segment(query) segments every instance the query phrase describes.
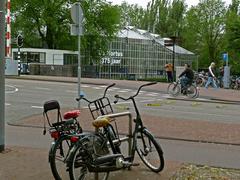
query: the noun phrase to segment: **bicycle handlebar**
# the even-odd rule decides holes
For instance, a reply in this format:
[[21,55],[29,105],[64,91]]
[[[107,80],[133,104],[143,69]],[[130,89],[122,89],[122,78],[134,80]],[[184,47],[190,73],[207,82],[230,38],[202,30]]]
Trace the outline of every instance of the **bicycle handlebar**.
[[[85,95],[80,95],[80,97],[76,98],[76,101],[84,100],[89,103],[91,103],[95,101],[90,101],[83,96]],[[111,84],[108,86],[107,86],[105,90],[102,98],[104,98],[106,95],[108,89],[116,85],[117,84],[113,83]],[[99,97],[98,99],[100,99]]]
[[128,97],[130,98],[125,98],[118,95],[115,95],[116,100],[114,101],[115,105],[118,101],[118,99],[121,99],[125,101],[129,100],[137,96],[142,88],[146,86],[148,86],[153,85],[158,83],[156,82],[149,82],[151,83],[144,84],[139,87],[136,94],[132,96]]
[[116,85],[117,84],[113,83],[108,86],[106,88],[104,92],[103,99],[106,95],[106,93],[108,89]]

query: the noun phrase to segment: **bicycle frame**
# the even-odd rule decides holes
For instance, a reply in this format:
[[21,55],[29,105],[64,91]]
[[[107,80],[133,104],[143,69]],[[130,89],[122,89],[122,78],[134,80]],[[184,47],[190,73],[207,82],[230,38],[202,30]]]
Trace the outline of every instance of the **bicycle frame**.
[[[145,128],[143,124],[143,122],[135,100],[134,98],[138,95],[140,91],[144,86],[148,86],[156,84],[156,82],[150,82],[152,83],[145,84],[139,87],[138,91],[137,92],[134,96],[132,96],[127,99],[121,97],[117,95],[115,95],[116,99],[120,99],[119,98],[126,101],[129,100],[131,100],[133,104],[135,110],[136,116],[135,120],[134,118],[135,125],[134,130],[132,134],[133,140],[131,150],[130,157],[130,162],[133,162],[135,157],[136,147],[137,142],[136,137],[136,133],[140,132],[141,133],[141,137],[144,147],[146,147],[144,138],[142,133]],[[116,104],[118,100],[116,100],[115,102]]]

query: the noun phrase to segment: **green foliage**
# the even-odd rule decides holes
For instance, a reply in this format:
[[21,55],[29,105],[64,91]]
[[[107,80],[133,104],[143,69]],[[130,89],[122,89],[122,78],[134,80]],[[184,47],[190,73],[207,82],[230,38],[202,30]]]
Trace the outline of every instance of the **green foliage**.
[[[13,30],[16,37],[17,31],[22,31],[25,38],[24,41],[25,46],[30,47],[44,47],[52,49],[62,48],[60,46],[64,46],[64,42],[73,40],[73,37],[69,36],[69,26],[70,20],[69,5],[68,1],[64,0],[60,0],[56,1],[52,0],[20,0],[12,2],[12,11],[16,17],[13,22]],[[76,45],[74,44],[69,47],[63,47],[66,49],[71,49]]]
[[199,66],[202,67],[207,66],[213,61],[219,64],[222,44],[225,25],[225,16],[226,12],[225,7],[223,1],[219,0],[203,0],[196,6],[191,8],[187,13],[185,20],[183,36],[187,48],[195,53],[199,54]]
[[120,17],[120,12],[117,6],[112,6],[104,1],[94,0],[90,1],[83,1],[83,3],[82,4],[86,20],[85,27],[85,34],[82,40],[84,54],[86,58],[85,61],[91,63],[89,64],[98,63],[100,59],[100,58],[107,54],[108,44],[111,41],[115,34],[119,29]]
[[[129,25],[144,29],[157,34],[163,37],[178,36],[181,40],[179,45],[197,54],[199,62],[198,64],[199,68],[205,68],[209,66],[210,62],[215,61],[218,66],[223,65],[222,56],[222,52],[228,52],[229,56],[229,62],[232,67],[231,71],[235,73],[240,73],[240,14],[239,10],[240,0],[232,0],[232,4],[228,7],[224,4],[223,0],[201,0],[198,4],[187,9],[185,0],[151,0],[148,4],[147,8],[145,9],[136,5],[130,5],[125,2],[120,6],[114,6],[110,4],[105,0],[86,0],[81,2],[85,17],[84,24],[84,35],[81,39],[81,47],[86,58],[84,62],[92,64],[98,63],[100,58],[106,55],[108,47],[108,42],[111,41],[117,31],[124,26]],[[70,35],[70,29],[69,24],[71,24],[70,10],[71,6],[77,0],[18,0],[12,2],[12,11],[14,15],[12,23],[13,36],[17,36],[18,31],[22,31],[24,36],[24,47],[43,47],[48,48],[77,50],[77,37]]]
[[[70,9],[75,0],[19,0],[12,3],[12,12],[17,15],[13,22],[13,29],[15,36],[19,30],[23,32],[24,38],[24,45],[27,47],[41,47],[53,49],[62,49],[77,50],[77,37],[70,35],[70,25],[72,22],[70,15]],[[85,18],[84,25],[85,35],[82,39],[82,44],[81,46],[83,50],[87,51],[86,55],[90,62],[106,54],[108,41],[110,41],[118,30],[118,25],[120,21],[120,14],[118,8],[114,6],[112,6],[104,0],[87,0],[81,2]]]
[[240,6],[240,1],[234,0],[232,4],[229,8],[226,21],[226,34],[225,32],[226,44],[227,44],[225,48],[229,55],[229,61],[231,68],[232,75],[233,74],[240,74],[240,18],[238,10],[239,4]]

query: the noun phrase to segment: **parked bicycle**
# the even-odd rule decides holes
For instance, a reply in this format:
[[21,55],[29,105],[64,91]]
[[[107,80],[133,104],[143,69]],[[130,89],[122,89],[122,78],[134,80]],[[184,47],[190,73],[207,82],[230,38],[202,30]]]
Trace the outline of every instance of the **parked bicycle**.
[[178,81],[169,84],[167,90],[167,92],[171,95],[175,97],[179,95],[180,94],[185,95],[191,98],[198,98],[199,96],[199,91],[198,87],[197,87],[193,84],[185,86],[187,87],[182,87],[181,82],[180,84],[180,79],[176,80]]
[[[44,134],[46,134],[46,128],[45,119],[47,119],[48,124],[50,128],[49,129],[49,133],[53,139],[53,141],[50,148],[48,157],[51,169],[53,175],[56,180],[60,180],[64,177],[63,176],[62,172],[66,171],[66,169],[65,160],[71,147],[72,147],[73,141],[71,141],[71,135],[75,134],[79,134],[82,133],[82,129],[77,119],[78,115],[79,117],[80,112],[79,110],[69,111],[64,114],[64,119],[62,118],[58,101],[54,100],[52,100],[50,101],[45,102],[43,107],[44,109],[43,116],[44,114]],[[54,118],[54,122],[50,121],[53,119],[49,117],[49,111],[54,111],[56,118]]]
[[[109,89],[114,86],[115,86],[115,83],[113,83],[106,87],[104,91],[103,96],[92,101],[91,101],[84,97],[84,95],[83,95],[76,99],[77,101],[81,100],[85,100],[88,104],[88,108],[92,116],[93,120],[97,119],[100,115],[101,116],[114,113],[113,112],[113,109],[109,99],[106,95],[108,90]],[[112,124],[108,124],[108,126],[101,129],[99,129],[99,131],[101,130],[105,137],[109,131],[111,138],[112,141],[117,140],[118,140],[119,143],[115,143],[113,146],[115,147],[113,149],[114,153],[120,152],[120,144],[117,126],[115,122],[115,129]]]
[[126,157],[120,152],[115,150],[115,142],[111,137],[112,134],[108,127],[112,120],[104,116],[100,117],[93,121],[93,124],[97,129],[102,128],[106,128],[105,135],[100,131],[97,131],[91,135],[85,137],[80,139],[73,147],[70,152],[67,165],[69,168],[69,173],[71,180],[81,180],[86,179],[88,172],[106,172],[105,176],[102,178],[107,179],[109,175],[109,172],[125,168],[129,168],[137,164],[134,163],[135,154],[136,150],[144,164],[154,172],[159,172],[163,170],[164,166],[164,160],[163,153],[162,149],[160,145],[154,137],[147,129],[143,124],[139,111],[136,104],[135,98],[139,93],[142,87],[152,85],[157,83],[153,82],[155,83],[150,83],[140,86],[136,94],[128,98],[124,98],[118,95],[115,96],[116,100],[115,103],[117,103],[119,99],[126,101],[131,100],[134,106],[136,114],[136,119],[134,119],[135,124],[134,133],[130,136],[132,140],[130,156]]

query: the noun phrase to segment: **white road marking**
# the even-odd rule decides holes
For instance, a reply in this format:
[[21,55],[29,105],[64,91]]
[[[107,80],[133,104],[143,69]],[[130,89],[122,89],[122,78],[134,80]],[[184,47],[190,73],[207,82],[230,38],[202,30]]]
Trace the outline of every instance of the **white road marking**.
[[130,92],[125,90],[116,91],[119,93],[123,93]]
[[10,106],[12,104],[6,103],[5,102],[5,106]]
[[35,87],[35,89],[42,90],[48,90],[48,91],[52,89],[48,88],[40,87]]
[[8,90],[10,91],[6,90],[5,93],[9,94],[10,93],[14,93],[18,91],[18,88],[15,86],[10,85],[6,85],[4,86],[9,87],[15,90]]
[[67,93],[77,93],[77,91],[70,90],[66,90]]
[[31,106],[31,108],[42,109],[44,108],[41,106]]
[[100,87],[91,87],[94,89],[100,90],[98,89],[104,89]]
[[149,96],[158,96],[160,94],[152,93],[150,93],[145,95]]
[[86,88],[91,87],[87,85],[82,85],[80,86]]

